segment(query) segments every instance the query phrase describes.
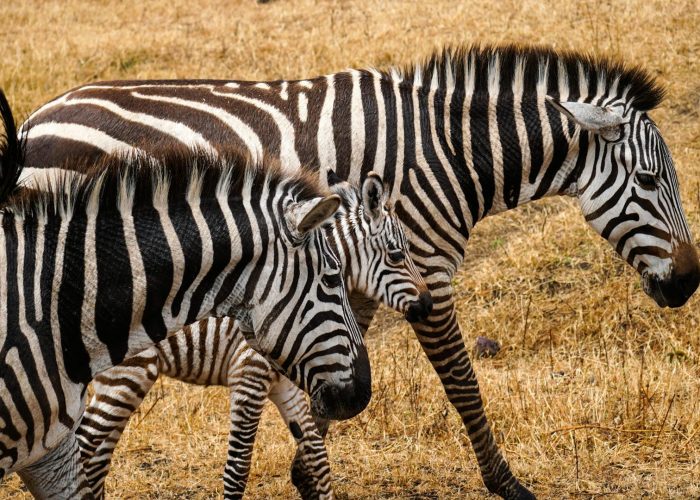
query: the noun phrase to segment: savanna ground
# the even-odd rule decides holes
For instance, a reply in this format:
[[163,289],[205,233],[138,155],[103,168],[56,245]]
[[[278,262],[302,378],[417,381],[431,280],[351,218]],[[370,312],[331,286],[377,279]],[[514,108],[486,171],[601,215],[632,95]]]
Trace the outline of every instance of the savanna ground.
[[[490,219],[477,226],[456,284],[459,295],[459,317],[468,346],[481,334],[497,339],[504,347],[496,358],[475,361],[490,421],[515,473],[541,497],[700,498],[700,313],[696,297],[682,310],[660,310],[643,294],[636,274],[584,223],[574,200],[550,199]],[[667,101],[653,113],[676,159],[686,211],[696,236],[700,234],[700,6],[696,0],[670,2],[645,0],[580,2],[540,1],[407,2],[279,0],[262,6],[251,0],[216,2],[204,0],[98,1],[4,0],[0,5],[0,80],[20,119],[43,102],[75,85],[100,79],[195,77],[265,79],[306,77],[355,66],[385,66],[415,61],[444,45],[478,41],[540,43],[559,48],[587,50],[644,65],[669,88]],[[389,312],[381,312],[368,336],[375,390],[369,408],[356,418],[333,426],[328,440],[335,490],[339,498],[479,498],[487,495],[463,428],[407,324]],[[228,426],[227,393],[223,388],[199,388],[167,380],[157,384],[122,439],[107,488],[114,498],[210,498],[220,496]],[[249,498],[294,498],[288,472],[294,443],[273,409],[269,407],[260,428],[248,490]],[[2,498],[27,498],[16,476],[0,486]]]

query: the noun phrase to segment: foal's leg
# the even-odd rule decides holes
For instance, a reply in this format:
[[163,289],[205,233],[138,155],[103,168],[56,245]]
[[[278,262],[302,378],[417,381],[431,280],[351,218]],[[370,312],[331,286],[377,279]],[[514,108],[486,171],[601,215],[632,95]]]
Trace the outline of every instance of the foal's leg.
[[85,473],[96,498],[102,498],[104,494],[104,481],[109,471],[114,450],[133,412],[138,408],[158,377],[159,371],[157,350],[149,349],[96,376],[93,382],[94,395],[87,407],[82,420],[76,432]]
[[264,358],[248,347],[248,353],[242,356],[232,358],[233,365],[229,367],[228,385],[230,390],[230,427],[228,453],[224,474],[224,498],[229,499],[238,499],[243,497],[249,473],[255,438],[259,422],[270,387],[273,370]]
[[275,373],[275,380],[272,385],[269,397],[276,405],[282,417],[297,443],[297,451],[291,469],[292,480],[303,499],[334,499],[331,483],[330,467],[327,454],[322,437],[317,428],[311,413],[309,404],[303,392],[286,378]]

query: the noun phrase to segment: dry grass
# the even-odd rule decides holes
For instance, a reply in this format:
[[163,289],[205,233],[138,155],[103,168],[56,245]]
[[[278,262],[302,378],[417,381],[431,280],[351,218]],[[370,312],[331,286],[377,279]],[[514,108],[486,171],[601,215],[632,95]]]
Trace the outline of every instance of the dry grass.
[[[557,199],[538,203],[484,222],[476,229],[463,271],[456,278],[461,326],[470,345],[477,334],[497,338],[505,347],[496,359],[475,362],[492,424],[515,472],[542,497],[700,497],[700,315],[697,298],[681,311],[658,310],[642,293],[637,278],[583,222],[573,201]],[[631,0],[583,2],[537,1],[472,2],[284,1],[259,6],[251,0],[215,2],[205,0],[79,1],[6,0],[0,4],[1,34],[0,81],[21,116],[67,88],[95,79],[161,77],[287,78],[308,76],[349,67],[409,62],[444,44],[474,41],[524,41],[612,54],[646,65],[669,87],[669,99],[654,115],[675,155],[689,218],[696,235],[700,232],[700,8],[696,1]],[[485,494],[472,453],[457,417],[407,325],[384,312],[368,335],[375,383],[372,404],[359,418],[333,426],[328,444],[339,498],[479,498]],[[227,427],[227,392],[220,388],[200,389],[165,380],[147,399],[122,441],[108,486],[114,497],[207,498],[220,496]],[[264,416],[248,491],[251,498],[293,497],[287,471],[294,445],[276,415]],[[2,485],[2,497],[24,498],[15,477]]]

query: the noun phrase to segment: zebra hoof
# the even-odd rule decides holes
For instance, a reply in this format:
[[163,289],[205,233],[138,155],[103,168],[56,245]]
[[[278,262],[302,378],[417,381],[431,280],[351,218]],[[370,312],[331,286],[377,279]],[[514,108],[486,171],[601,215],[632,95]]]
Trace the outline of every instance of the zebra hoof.
[[512,476],[507,482],[492,480],[484,481],[487,488],[490,492],[499,496],[507,500],[535,500],[536,496],[516,479]]
[[536,496],[529,490],[521,484],[518,481],[513,487],[509,489],[507,493],[502,496],[506,499],[511,500],[536,500]]
[[298,451],[297,453],[291,467],[291,477],[292,483],[296,488],[302,499],[307,500],[318,499],[319,496],[314,487],[314,482],[299,456]]

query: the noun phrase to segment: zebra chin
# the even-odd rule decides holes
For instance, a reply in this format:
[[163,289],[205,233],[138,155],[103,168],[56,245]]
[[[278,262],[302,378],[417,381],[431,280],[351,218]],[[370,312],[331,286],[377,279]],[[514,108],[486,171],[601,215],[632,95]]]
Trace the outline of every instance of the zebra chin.
[[311,410],[315,417],[333,420],[343,420],[351,418],[360,413],[369,403],[371,396],[371,375],[369,361],[366,349],[360,349],[354,368],[352,379],[348,382],[340,383],[325,381],[311,395]]
[[683,243],[674,250],[672,257],[672,270],[663,277],[648,270],[642,271],[642,285],[646,294],[656,301],[658,306],[663,307],[677,308],[683,306],[695,292],[700,282],[700,265],[695,248],[691,244]]

